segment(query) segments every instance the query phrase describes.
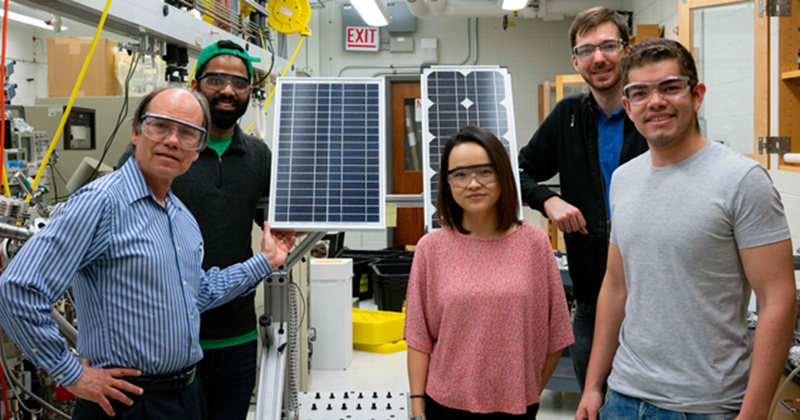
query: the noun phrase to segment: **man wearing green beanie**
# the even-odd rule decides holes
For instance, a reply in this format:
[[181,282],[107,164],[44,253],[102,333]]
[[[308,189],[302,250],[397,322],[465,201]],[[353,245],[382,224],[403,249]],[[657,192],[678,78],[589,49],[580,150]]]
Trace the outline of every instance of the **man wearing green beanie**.
[[[266,214],[255,209],[259,199],[268,196],[271,168],[271,151],[261,139],[245,134],[237,122],[247,109],[252,89],[250,83],[253,77],[252,62],[257,61],[236,43],[222,40],[206,47],[198,57],[195,76],[190,86],[207,97],[210,106],[211,118],[208,147],[192,165],[188,172],[174,181],[173,190],[194,215],[200,227],[205,245],[203,267],[226,267],[246,260],[252,255],[251,235],[254,220],[261,227]],[[256,380],[257,330],[253,293],[201,314],[200,343],[205,355],[200,364],[200,373],[206,393],[209,419],[245,420]]]

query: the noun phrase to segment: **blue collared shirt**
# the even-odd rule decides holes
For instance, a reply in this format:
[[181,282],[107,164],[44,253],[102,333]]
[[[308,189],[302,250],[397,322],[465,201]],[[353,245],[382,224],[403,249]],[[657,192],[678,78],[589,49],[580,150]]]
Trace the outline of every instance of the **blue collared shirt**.
[[624,119],[625,113],[624,108],[620,108],[610,116],[606,116],[600,107],[595,105],[598,125],[598,148],[600,165],[605,181],[605,192],[607,216],[610,221],[611,215],[609,201],[609,194],[612,174],[619,166],[619,158],[624,136]]
[[170,190],[166,197],[166,208],[157,201],[134,160],[130,159],[121,169],[94,182],[75,193],[46,226],[28,241],[0,278],[0,323],[30,360],[45,370],[61,385],[71,385],[83,374],[83,367],[69,352],[49,314],[53,305],[72,285],[76,304],[79,332],[77,351],[96,368],[117,366],[141,369],[144,375],[164,375],[182,370],[202,360],[202,351],[199,345],[200,312],[223,304],[237,296],[250,293],[272,270],[261,252],[244,262],[222,270],[215,268],[202,272],[203,240],[194,217]]

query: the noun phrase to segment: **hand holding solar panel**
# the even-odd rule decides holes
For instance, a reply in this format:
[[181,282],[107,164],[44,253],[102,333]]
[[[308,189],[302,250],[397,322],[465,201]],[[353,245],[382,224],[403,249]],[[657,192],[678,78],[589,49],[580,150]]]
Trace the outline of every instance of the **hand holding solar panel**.
[[296,240],[295,231],[282,231],[272,230],[269,222],[265,222],[263,228],[263,235],[261,245],[261,252],[267,259],[272,268],[276,269],[283,264],[294,245]]

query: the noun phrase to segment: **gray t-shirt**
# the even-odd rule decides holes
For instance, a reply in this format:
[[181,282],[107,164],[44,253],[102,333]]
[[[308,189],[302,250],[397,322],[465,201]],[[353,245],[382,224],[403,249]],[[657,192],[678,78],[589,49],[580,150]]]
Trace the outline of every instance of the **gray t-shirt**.
[[737,250],[765,245],[789,239],[790,235],[779,194],[762,166],[718,143],[711,142],[685,161],[665,167],[653,167],[649,151],[620,167],[613,176],[610,195],[612,220],[611,243],[619,247],[623,258],[627,291],[626,314],[619,336],[620,343],[607,385],[618,392],[669,410],[698,413],[722,413],[740,410],[748,378],[752,345],[746,326],[746,314],[751,291]]

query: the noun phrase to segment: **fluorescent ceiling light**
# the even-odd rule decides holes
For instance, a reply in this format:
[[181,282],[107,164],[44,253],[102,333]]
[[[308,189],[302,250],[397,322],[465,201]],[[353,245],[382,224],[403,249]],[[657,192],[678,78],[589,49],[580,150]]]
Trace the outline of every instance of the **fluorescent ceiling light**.
[[502,6],[501,6],[503,10],[520,10],[524,9],[527,5],[529,0],[503,0]]
[[359,14],[362,20],[368,25],[377,27],[389,25],[390,17],[387,10],[380,0],[351,0],[351,4]]
[[[53,31],[55,30],[53,26],[48,24],[43,20],[38,19],[11,11],[8,11],[8,19],[25,24]],[[0,18],[4,17],[3,11],[4,10],[0,10]],[[67,27],[63,26],[61,28],[62,31],[68,29]]]

